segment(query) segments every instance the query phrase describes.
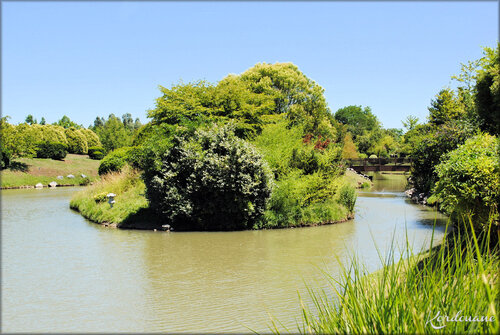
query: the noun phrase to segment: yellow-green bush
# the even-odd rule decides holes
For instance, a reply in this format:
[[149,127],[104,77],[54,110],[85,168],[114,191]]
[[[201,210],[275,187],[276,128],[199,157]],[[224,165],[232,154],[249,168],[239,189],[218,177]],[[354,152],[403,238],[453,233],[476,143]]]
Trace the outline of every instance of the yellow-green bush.
[[102,145],[97,134],[90,129],[87,129],[83,128],[79,130],[82,132],[86,139],[88,148],[93,147],[102,147]]
[[88,150],[87,138],[84,133],[81,129],[77,129],[73,127],[65,129],[65,132],[68,143],[68,150],[70,153],[81,154],[87,154]]

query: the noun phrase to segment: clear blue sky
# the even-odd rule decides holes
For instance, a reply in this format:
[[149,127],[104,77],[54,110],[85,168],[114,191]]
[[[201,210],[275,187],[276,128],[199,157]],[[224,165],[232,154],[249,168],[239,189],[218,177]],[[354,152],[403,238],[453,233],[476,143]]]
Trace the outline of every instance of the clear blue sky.
[[482,57],[481,46],[494,46],[498,40],[498,2],[353,2],[270,2],[146,2],[2,2],[2,114],[11,116],[11,123],[23,122],[28,113],[53,123],[66,114],[73,120],[87,127],[98,116],[130,114],[146,122],[146,110],[152,108],[159,94],[158,85],[169,87],[180,80],[187,82],[201,79],[217,82],[229,73],[240,73],[260,62],[293,62],[308,76],[324,87],[326,99],[332,111],[347,105],[370,106],[385,127],[402,127],[401,120],[411,114],[425,120],[430,101],[441,88],[451,84],[450,76],[459,72],[461,63]]

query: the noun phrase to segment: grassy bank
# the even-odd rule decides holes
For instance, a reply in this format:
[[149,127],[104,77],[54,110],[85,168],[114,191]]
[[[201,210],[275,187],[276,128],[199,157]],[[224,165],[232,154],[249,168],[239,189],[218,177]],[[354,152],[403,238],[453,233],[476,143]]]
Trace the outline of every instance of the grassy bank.
[[[104,175],[100,180],[82,190],[74,195],[70,202],[70,208],[78,211],[85,217],[97,223],[123,228],[150,229],[154,229],[162,226],[156,219],[151,219],[148,210],[148,203],[144,196],[145,186],[138,171],[126,167],[122,172],[112,173]],[[116,194],[114,206],[111,207],[106,196],[109,192]]]
[[[99,165],[99,161],[90,159],[87,155],[68,154],[65,159],[60,161],[50,159],[28,158],[17,158],[10,168],[1,171],[1,187],[15,187],[31,185],[33,186],[40,182],[45,186],[54,181],[62,185],[79,185],[87,183],[98,178],[97,170]],[[67,178],[66,175],[74,174],[75,178]],[[88,179],[81,177],[81,174],[87,175]],[[57,179],[57,176],[63,176],[63,179]]]
[[[498,252],[494,253],[486,247],[478,244],[474,236],[453,236],[443,240],[442,245],[424,254],[411,256],[405,260],[397,262],[393,248],[388,258],[381,257],[383,269],[369,276],[364,268],[355,258],[348,268],[343,268],[340,280],[330,278],[334,299],[331,298],[331,292],[310,290],[314,305],[312,309],[303,308],[303,327],[299,330],[303,333],[331,334],[343,333],[391,334],[396,333],[498,333],[500,304],[499,295],[499,276],[500,260]],[[475,317],[483,322],[464,321]],[[410,249],[407,244],[407,256]]]

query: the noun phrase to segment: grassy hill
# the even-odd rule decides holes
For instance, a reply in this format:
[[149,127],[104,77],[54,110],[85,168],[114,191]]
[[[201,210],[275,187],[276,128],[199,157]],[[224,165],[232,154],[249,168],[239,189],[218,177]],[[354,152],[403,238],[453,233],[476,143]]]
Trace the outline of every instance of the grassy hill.
[[[100,161],[91,159],[86,155],[68,154],[65,159],[61,161],[49,159],[27,158],[17,158],[10,168],[5,170],[1,171],[1,188],[35,185],[40,182],[45,186],[54,181],[62,185],[79,185],[87,183],[98,178],[98,168]],[[67,178],[71,173],[76,178]],[[89,179],[80,177],[83,173]],[[64,176],[62,180],[56,178],[58,176]]]

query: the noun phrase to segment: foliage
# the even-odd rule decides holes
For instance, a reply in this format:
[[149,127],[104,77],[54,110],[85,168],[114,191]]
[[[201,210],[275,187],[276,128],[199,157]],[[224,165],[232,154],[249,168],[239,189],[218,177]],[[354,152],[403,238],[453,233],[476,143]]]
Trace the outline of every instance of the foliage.
[[353,139],[363,135],[364,133],[376,130],[380,128],[380,123],[375,115],[371,112],[371,108],[369,107],[362,108],[362,106],[356,106],[352,105],[341,108],[336,112],[334,116],[336,120],[343,124],[347,125],[348,131],[353,135]]
[[36,126],[36,125],[32,127],[34,128],[33,129],[39,128],[40,130],[40,140],[45,141],[58,142],[67,145],[68,143],[66,136],[65,131],[61,126],[51,125],[43,125]]
[[[127,121],[127,126],[123,123],[121,119],[113,114],[110,114],[107,120],[97,118],[96,121],[99,120],[99,122],[95,122],[93,130],[98,136],[102,145],[107,153],[118,148],[129,146],[131,145],[135,130],[134,126],[131,126],[126,113],[123,118]],[[101,145],[100,143],[95,145]]]
[[347,211],[334,200],[335,195],[338,188],[338,179],[328,178],[323,174],[318,172],[307,175],[302,174],[300,170],[294,170],[293,172],[277,181],[269,202],[268,210],[265,213],[265,220],[260,223],[260,227],[267,228],[300,226],[305,225],[330,223],[345,219],[347,215]]
[[50,158],[56,160],[61,160],[65,158],[67,154],[67,145],[57,142],[44,141],[37,144],[37,148],[36,157],[39,158]]
[[303,146],[302,141],[303,130],[300,126],[288,127],[286,121],[282,116],[278,116],[276,122],[272,122],[264,126],[262,133],[258,136],[252,142],[260,151],[271,169],[276,179],[279,179],[291,172],[291,168],[290,163],[293,151],[299,149]]
[[347,208],[350,213],[353,213],[357,197],[355,189],[352,186],[348,185],[344,185],[344,186],[340,188],[339,195],[339,203],[343,205]]
[[200,118],[207,120],[210,118],[211,97],[214,87],[210,84],[204,81],[186,84],[180,83],[171,87],[170,89],[160,86],[160,90],[163,95],[156,100],[156,108],[148,111],[147,116],[153,119],[153,123],[158,124],[164,123],[171,124],[177,124],[183,121],[194,121]]
[[437,94],[435,99],[431,101],[431,106],[428,108],[429,112],[429,122],[435,125],[439,125],[443,124],[452,120],[456,120],[461,119],[466,115],[465,107],[464,105],[454,91],[448,88],[442,90]]
[[341,160],[342,148],[341,144],[332,142],[329,138],[324,138],[320,136],[316,137],[311,134],[307,134],[303,136],[303,128],[300,126],[289,126],[287,120],[280,115],[271,122],[264,126],[261,135],[257,136],[253,142],[262,153],[277,179],[287,175],[295,169],[300,169],[302,173],[309,174],[316,172],[327,173],[333,178],[339,175],[343,172],[341,166]]
[[155,109],[148,111],[148,116],[153,119],[153,124],[164,124],[177,125],[195,122],[209,125],[214,123],[223,124],[231,120],[235,125],[235,134],[241,138],[253,138],[260,133],[263,123],[262,116],[270,114],[281,114],[286,115],[289,122],[295,125],[300,123],[304,127],[304,131],[315,135],[332,138],[336,136],[335,122],[331,116],[324,97],[322,88],[304,75],[296,66],[290,63],[282,63],[270,64],[263,63],[256,65],[240,75],[230,75],[222,80],[215,86],[204,81],[186,84],[182,83],[173,86],[169,89],[159,86],[162,94],[157,100]]
[[134,148],[132,147],[123,147],[114,150],[104,157],[101,161],[98,170],[99,175],[106,174],[112,172],[119,172],[125,165],[129,160],[130,155]]
[[500,201],[500,155],[498,151],[498,139],[487,134],[481,134],[469,139],[462,145],[447,154],[440,164],[436,166],[438,180],[435,187],[435,194],[441,201],[441,208],[460,219],[470,214],[476,223],[482,223],[482,229],[486,229],[488,225],[488,218],[494,218],[498,227],[498,205]]
[[78,154],[87,154],[88,150],[87,138],[86,137],[82,130],[74,127],[65,128],[65,132],[68,143],[68,152]]
[[496,49],[486,48],[483,50],[485,55],[482,60],[482,68],[479,70],[478,75],[475,96],[475,101],[481,129],[496,135],[500,135],[500,51],[500,43]]
[[412,115],[408,115],[405,121],[402,121],[402,123],[404,127],[408,131],[412,131],[418,125],[418,121],[419,121],[418,117]]
[[26,123],[30,125],[37,124],[37,120],[33,117],[34,116],[30,114],[28,115],[27,116],[25,120],[25,124]]
[[[333,119],[324,97],[324,89],[312,80],[304,75],[293,63],[278,63],[272,64],[260,63],[241,74],[241,80],[249,85],[250,90],[254,93],[259,94],[263,94],[271,98],[274,103],[272,110],[269,114],[285,114],[292,124],[303,124],[305,133],[312,133],[316,136],[331,137],[335,136],[332,124]],[[264,103],[265,108],[270,108],[269,103]]]
[[83,129],[79,130],[83,133],[86,139],[88,148],[89,147],[95,147],[97,146],[102,147],[102,145],[97,134],[93,131],[90,129],[81,128]]
[[103,159],[105,155],[104,154],[105,149],[101,147],[95,146],[93,147],[89,147],[88,152],[89,157],[92,159],[99,160]]
[[68,116],[64,115],[61,119],[57,121],[54,125],[58,125],[61,126],[66,129],[73,127],[73,128],[78,129],[83,128],[82,126],[77,124],[71,120],[70,119]]
[[350,133],[349,133],[345,135],[344,139],[344,143],[342,151],[342,158],[345,159],[355,159],[359,158],[359,154],[353,141]]
[[387,157],[398,148],[397,143],[401,136],[401,130],[397,129],[382,129],[381,124],[375,115],[371,111],[370,107],[355,106],[351,105],[340,109],[335,113],[335,119],[342,124],[346,126],[347,130],[352,136],[353,141],[360,153],[369,155],[374,154],[380,156]]
[[147,188],[147,196],[151,208],[168,219],[176,229],[227,230],[251,229],[263,214],[267,200],[271,192],[272,179],[264,162],[255,149],[246,142],[237,138],[228,126],[205,131],[199,130],[193,136],[181,138],[175,136],[173,145],[163,156],[161,170],[156,173],[145,173],[144,177]]
[[0,161],[2,169],[8,168],[12,160],[18,157],[28,157],[33,156],[36,152],[36,141],[39,139],[30,130],[30,126],[26,123],[15,126],[8,123],[8,116],[0,118],[0,154],[1,158]]
[[413,186],[421,192],[428,193],[433,187],[437,179],[437,176],[434,167],[439,164],[443,155],[448,152],[457,148],[457,146],[464,143],[467,138],[473,135],[474,131],[469,126],[458,121],[451,121],[439,126],[434,126],[430,124],[419,128],[419,133],[415,140],[415,147],[412,148],[410,155],[413,159],[411,171],[411,178]]

